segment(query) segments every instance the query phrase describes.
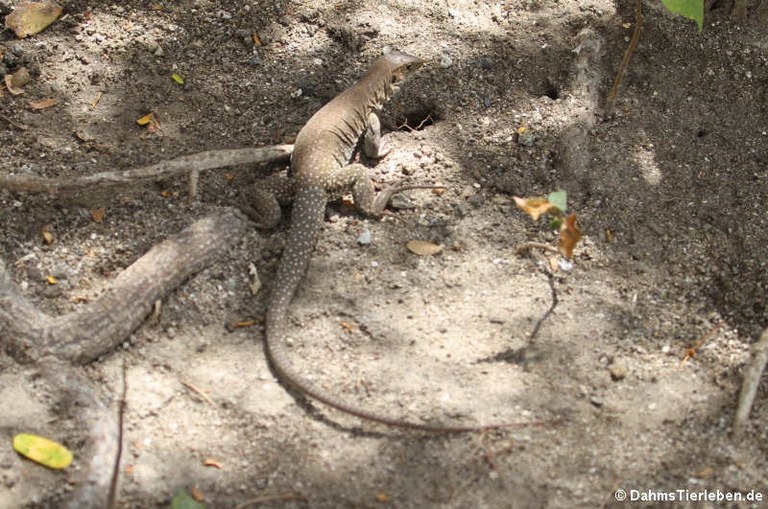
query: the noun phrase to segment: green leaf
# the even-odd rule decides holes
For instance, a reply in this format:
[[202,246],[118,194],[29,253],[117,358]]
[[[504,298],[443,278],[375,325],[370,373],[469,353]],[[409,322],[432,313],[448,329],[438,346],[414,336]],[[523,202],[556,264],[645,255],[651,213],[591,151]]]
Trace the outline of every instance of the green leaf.
[[561,213],[565,214],[567,210],[567,192],[563,190],[559,190],[549,194],[546,200],[559,209]]
[[173,498],[171,504],[171,509],[205,509],[205,505],[196,501],[192,496],[185,491],[181,490]]
[[183,77],[180,75],[176,73],[171,74],[171,76],[174,82],[175,82],[179,85],[184,85],[185,81]]
[[704,11],[704,0],[662,0],[662,4],[670,11],[675,14],[680,15],[693,20],[697,23],[699,31],[703,31]]
[[35,435],[27,434],[16,434],[13,440],[13,448],[20,454],[40,464],[52,469],[63,469],[69,466],[73,459],[72,453],[64,446],[52,440]]

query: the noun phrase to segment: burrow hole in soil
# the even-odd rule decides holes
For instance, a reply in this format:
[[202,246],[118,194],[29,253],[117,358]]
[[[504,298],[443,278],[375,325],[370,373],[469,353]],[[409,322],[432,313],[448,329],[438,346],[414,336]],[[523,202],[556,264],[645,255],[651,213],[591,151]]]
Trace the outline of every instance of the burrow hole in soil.
[[399,115],[397,119],[397,130],[404,131],[416,131],[421,130],[437,122],[441,117],[434,107],[430,105],[425,105],[407,111],[403,114]]

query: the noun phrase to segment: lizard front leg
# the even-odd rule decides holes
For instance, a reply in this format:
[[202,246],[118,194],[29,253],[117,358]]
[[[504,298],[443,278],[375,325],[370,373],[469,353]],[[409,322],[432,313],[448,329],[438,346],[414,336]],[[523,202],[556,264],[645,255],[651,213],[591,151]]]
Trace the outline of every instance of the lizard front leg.
[[330,197],[340,197],[351,190],[356,208],[364,214],[373,217],[380,217],[392,196],[397,193],[414,189],[433,189],[441,186],[427,185],[399,185],[389,186],[380,191],[376,192],[367,167],[358,163],[354,163],[333,171],[326,189]]
[[381,137],[381,123],[376,113],[371,112],[368,116],[366,124],[366,129],[363,135],[363,151],[366,156],[371,159],[380,159],[384,157],[390,152],[390,148],[386,148]]

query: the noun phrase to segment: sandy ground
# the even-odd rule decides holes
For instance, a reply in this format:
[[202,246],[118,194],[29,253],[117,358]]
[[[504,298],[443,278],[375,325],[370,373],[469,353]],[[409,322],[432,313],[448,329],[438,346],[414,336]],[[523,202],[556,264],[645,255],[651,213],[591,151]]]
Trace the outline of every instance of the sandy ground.
[[[263,313],[286,233],[286,222],[273,231],[248,230],[221,259],[183,284],[164,301],[159,318],[140,327],[118,350],[83,369],[117,409],[123,362],[127,363],[128,392],[119,508],[164,508],[178,490],[197,490],[209,508],[229,508],[261,496],[276,497],[269,507],[354,508],[427,508],[768,507],[765,501],[723,504],[696,499],[703,491],[768,495],[768,383],[762,386],[743,440],[732,440],[728,433],[749,348],[768,323],[767,306],[768,34],[754,23],[733,25],[723,7],[710,11],[704,32],[652,8],[612,116],[604,114],[604,100],[632,29],[631,2],[592,0],[428,1],[186,1],[172,2],[67,2],[65,17],[37,36],[19,41],[7,30],[0,37],[4,74],[26,65],[34,76],[23,95],[0,97],[2,170],[41,176],[75,176],[133,167],[203,150],[290,143],[308,116],[358,77],[387,46],[418,55],[428,61],[382,114],[392,152],[371,171],[376,182],[441,183],[446,192],[408,191],[381,222],[362,218],[345,204],[332,204],[306,280],[292,307],[293,360],[318,386],[378,412],[431,423],[519,423],[511,429],[437,437],[376,426],[317,405],[300,405],[271,374],[263,353]],[[203,173],[196,201],[187,204],[185,180],[59,197],[0,192],[0,255],[12,269],[19,291],[53,316],[71,311],[104,291],[114,276],[161,240],[217,209],[246,204],[260,171],[238,168]],[[65,472],[50,472],[0,447],[0,508],[61,507],[74,489],[85,446],[32,367],[0,355],[0,436],[7,445],[16,432],[34,432],[57,439],[72,448],[76,463]],[[584,231],[570,270],[553,274],[557,305],[533,339],[532,331],[552,303],[548,254],[517,255],[524,242],[557,242],[546,221],[534,222],[515,207],[512,196],[539,196],[564,188]],[[445,249],[436,256],[416,257],[404,245],[415,238],[440,243]],[[676,495],[676,502],[619,502],[614,494],[622,488],[629,496]],[[151,133],[135,121],[154,111],[161,129]],[[56,106],[33,112],[30,101],[57,97]],[[107,207],[103,222],[95,222],[90,211]],[[703,340],[694,359],[684,359],[685,351]],[[40,232],[45,226],[56,240],[45,245]],[[250,319],[252,327],[231,328],[230,324]],[[253,293],[254,272],[263,288]],[[14,2],[0,2],[4,14]]]

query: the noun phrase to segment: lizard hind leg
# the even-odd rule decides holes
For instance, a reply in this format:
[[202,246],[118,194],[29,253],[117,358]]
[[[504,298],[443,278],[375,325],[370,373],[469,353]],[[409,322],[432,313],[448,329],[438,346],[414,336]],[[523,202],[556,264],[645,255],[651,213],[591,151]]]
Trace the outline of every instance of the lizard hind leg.
[[281,205],[291,204],[295,192],[293,180],[283,175],[275,175],[261,180],[256,188],[252,189],[250,193],[250,205],[241,207],[242,211],[256,224],[258,229],[272,229],[278,225],[282,216]]

